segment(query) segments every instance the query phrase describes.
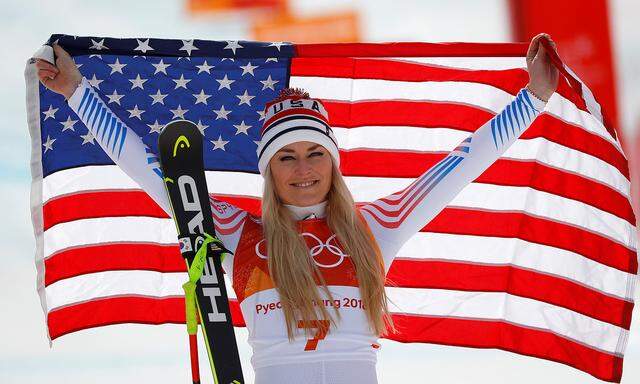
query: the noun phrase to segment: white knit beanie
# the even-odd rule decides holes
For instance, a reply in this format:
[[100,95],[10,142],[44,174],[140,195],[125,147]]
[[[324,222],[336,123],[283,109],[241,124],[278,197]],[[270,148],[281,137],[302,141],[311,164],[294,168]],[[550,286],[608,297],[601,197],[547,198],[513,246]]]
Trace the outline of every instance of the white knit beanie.
[[257,150],[259,172],[264,176],[270,160],[278,150],[291,143],[302,141],[307,141],[319,144],[328,150],[338,167],[340,163],[337,141],[329,124],[327,111],[319,100],[309,98],[309,94],[302,90],[288,88],[283,90],[277,98],[265,105],[265,121],[261,130],[261,139]]

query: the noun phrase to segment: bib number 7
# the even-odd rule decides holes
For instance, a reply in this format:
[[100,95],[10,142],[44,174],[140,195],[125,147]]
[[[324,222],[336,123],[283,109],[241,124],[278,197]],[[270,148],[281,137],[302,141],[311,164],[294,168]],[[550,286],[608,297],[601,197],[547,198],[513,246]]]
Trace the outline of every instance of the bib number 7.
[[306,322],[300,320],[298,323],[298,328],[306,329],[310,329],[314,328],[317,329],[313,337],[307,340],[304,350],[307,351],[316,350],[319,341],[325,338],[328,332],[330,323],[329,320],[313,320]]

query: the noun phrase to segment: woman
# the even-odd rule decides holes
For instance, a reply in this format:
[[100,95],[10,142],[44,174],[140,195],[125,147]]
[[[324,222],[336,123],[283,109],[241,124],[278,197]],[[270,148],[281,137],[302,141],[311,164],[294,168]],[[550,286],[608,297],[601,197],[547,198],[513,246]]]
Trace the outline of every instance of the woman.
[[[405,242],[431,220],[465,186],[477,177],[513,143],[543,109],[557,85],[558,75],[540,41],[549,36],[542,34],[532,39],[527,56],[530,82],[503,111],[472,134],[447,156],[404,189],[387,197],[357,208],[339,170],[340,158],[337,143],[329,124],[329,117],[321,102],[298,90],[284,90],[278,98],[267,104],[258,151],[258,167],[265,180],[261,221],[229,204],[213,200],[212,205],[217,234],[235,255],[224,259],[224,269],[230,276],[249,331],[249,340],[254,352],[252,359],[257,383],[376,383],[375,363],[379,336],[392,330],[384,287],[385,276],[396,253]],[[80,73],[67,53],[55,45],[58,60],[55,66],[41,60],[37,62],[39,78],[46,87],[63,95],[103,148],[122,169],[139,183],[166,212],[170,212],[162,181],[156,174],[157,164],[147,154],[146,147],[137,135],[117,118]],[[109,124],[117,124],[127,131],[126,140],[116,148],[106,135],[96,135]]]

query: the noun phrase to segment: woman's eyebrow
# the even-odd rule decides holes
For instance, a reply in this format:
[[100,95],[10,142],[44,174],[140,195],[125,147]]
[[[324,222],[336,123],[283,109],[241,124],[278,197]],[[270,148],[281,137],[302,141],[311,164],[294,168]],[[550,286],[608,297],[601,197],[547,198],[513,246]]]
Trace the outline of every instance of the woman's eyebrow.
[[[295,150],[287,148],[280,148],[276,153],[280,152],[295,153]],[[312,151],[322,146],[319,143],[308,148],[307,151],[308,152]]]

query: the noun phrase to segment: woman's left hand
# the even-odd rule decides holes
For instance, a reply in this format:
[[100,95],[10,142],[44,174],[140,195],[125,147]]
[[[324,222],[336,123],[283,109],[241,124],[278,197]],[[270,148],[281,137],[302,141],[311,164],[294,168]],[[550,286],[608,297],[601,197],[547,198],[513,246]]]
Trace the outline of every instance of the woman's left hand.
[[542,33],[533,38],[528,49],[526,61],[529,74],[529,82],[526,87],[535,95],[542,100],[547,101],[555,91],[557,87],[559,78],[559,72],[552,62],[549,56],[541,42],[542,39],[547,39],[555,51],[556,45],[548,34]]

